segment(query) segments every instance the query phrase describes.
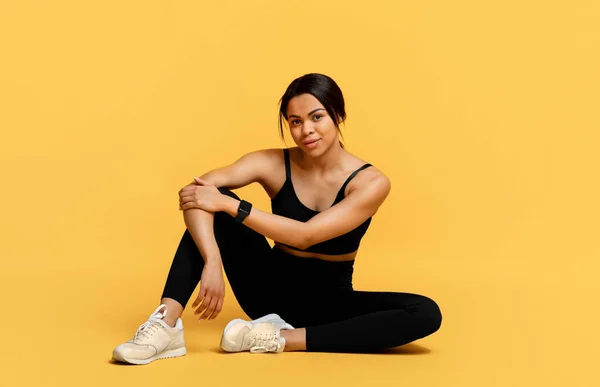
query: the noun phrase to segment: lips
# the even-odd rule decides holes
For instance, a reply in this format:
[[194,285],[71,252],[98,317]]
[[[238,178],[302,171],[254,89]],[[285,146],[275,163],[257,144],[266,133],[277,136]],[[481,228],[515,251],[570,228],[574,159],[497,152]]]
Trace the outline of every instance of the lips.
[[321,140],[319,139],[314,139],[310,140],[306,140],[302,143],[305,145],[308,145],[315,142]]

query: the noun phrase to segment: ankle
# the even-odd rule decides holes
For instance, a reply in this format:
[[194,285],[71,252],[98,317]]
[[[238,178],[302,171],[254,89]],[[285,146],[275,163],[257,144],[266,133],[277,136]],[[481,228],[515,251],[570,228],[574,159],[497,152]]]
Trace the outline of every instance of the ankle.
[[169,298],[162,298],[161,303],[167,306],[166,316],[162,320],[170,326],[174,327],[178,318],[182,315],[184,307],[177,301],[173,299]]
[[175,327],[177,319],[169,316],[164,316],[162,320],[168,325],[171,327]]
[[287,330],[280,330],[280,336],[287,340],[283,351],[302,351],[306,350],[306,331],[303,327],[299,329]]

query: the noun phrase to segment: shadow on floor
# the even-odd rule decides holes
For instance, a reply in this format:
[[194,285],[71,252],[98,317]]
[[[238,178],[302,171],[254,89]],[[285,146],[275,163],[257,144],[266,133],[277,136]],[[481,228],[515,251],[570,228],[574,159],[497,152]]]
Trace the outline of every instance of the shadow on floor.
[[[431,353],[431,350],[427,348],[413,343],[408,344],[394,348],[386,349],[374,352],[354,353],[354,352],[346,354],[357,354],[359,355],[363,354],[374,355],[423,355]],[[210,348],[203,348],[203,351],[213,352],[219,354],[230,354],[217,347],[212,347]]]

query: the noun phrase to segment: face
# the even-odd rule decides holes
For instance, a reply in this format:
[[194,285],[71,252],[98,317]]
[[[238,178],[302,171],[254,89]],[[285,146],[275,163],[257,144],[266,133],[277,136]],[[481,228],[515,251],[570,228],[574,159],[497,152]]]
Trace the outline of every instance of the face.
[[306,153],[313,154],[321,153],[334,143],[338,143],[338,133],[332,117],[330,117],[323,105],[312,94],[301,94],[291,99],[288,104],[287,112],[290,131],[295,143]]

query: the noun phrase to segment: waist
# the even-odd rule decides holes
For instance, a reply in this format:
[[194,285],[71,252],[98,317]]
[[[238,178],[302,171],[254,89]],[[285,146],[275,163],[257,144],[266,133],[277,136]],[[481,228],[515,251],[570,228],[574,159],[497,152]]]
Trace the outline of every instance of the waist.
[[274,264],[285,273],[285,282],[289,285],[306,289],[352,289],[352,283],[354,260],[336,261],[329,261],[316,258],[306,258],[291,254],[275,245],[272,250],[275,259]]
[[304,258],[311,258],[334,262],[347,261],[354,261],[358,251],[356,251],[349,253],[337,255],[333,255],[317,253],[301,251],[302,250],[296,250],[276,242],[274,248],[280,249],[288,254]]

